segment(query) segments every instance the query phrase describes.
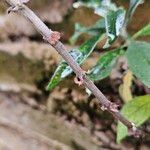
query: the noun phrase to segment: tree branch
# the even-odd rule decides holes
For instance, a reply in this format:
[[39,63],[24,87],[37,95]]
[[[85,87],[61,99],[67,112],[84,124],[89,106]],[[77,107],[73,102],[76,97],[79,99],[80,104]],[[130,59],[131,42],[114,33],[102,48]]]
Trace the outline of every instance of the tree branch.
[[[19,8],[21,9],[15,9],[15,11],[24,16],[32,23],[37,30],[43,37],[45,39],[50,43],[68,64],[72,69],[75,72],[76,76],[80,79],[82,78],[84,86],[90,90],[95,96],[99,101],[102,107],[101,108],[103,111],[106,110],[111,113],[114,117],[125,125],[133,134],[137,136],[137,135],[139,132],[139,131],[132,122],[128,121],[122,114],[120,114],[117,108],[117,105],[109,101],[103,94],[95,85],[86,75],[79,65],[68,52],[63,44],[59,41],[59,37],[58,33],[54,32],[45,25],[34,13],[33,11],[23,4],[19,4]],[[11,6],[15,7],[18,5],[17,0],[6,0],[7,3]]]

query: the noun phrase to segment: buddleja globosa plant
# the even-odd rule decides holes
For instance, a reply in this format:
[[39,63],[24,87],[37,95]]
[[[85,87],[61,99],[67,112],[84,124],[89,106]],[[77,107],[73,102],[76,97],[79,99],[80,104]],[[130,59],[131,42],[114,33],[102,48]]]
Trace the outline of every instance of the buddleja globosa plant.
[[[85,27],[79,24],[75,24],[75,34],[71,37],[70,42],[75,43],[79,36],[84,33],[87,33],[91,35],[91,39],[88,40],[81,45],[77,48],[72,50],[68,53],[63,44],[59,41],[60,37],[59,33],[48,28],[28,7],[23,4],[29,0],[6,0],[11,6],[8,10],[8,12],[17,12],[26,17],[35,27],[49,44],[55,48],[57,52],[61,55],[63,59],[58,66],[47,87],[48,91],[52,89],[61,81],[73,72],[76,74],[75,83],[82,85],[92,93],[97,98],[102,110],[110,112],[115,118],[119,120],[118,127],[117,137],[117,141],[120,142],[127,134],[128,129],[133,135],[138,136],[140,132],[136,127],[136,125],[139,126],[150,118],[150,95],[148,95],[137,97],[132,100],[124,105],[120,113],[117,108],[117,105],[109,101],[101,92],[95,85],[93,82],[101,80],[109,76],[112,70],[115,66],[117,60],[120,56],[124,56],[128,59],[129,68],[134,75],[143,82],[146,86],[150,87],[150,53],[148,52],[150,49],[150,44],[146,42],[138,41],[134,41],[137,37],[150,35],[150,24],[149,24],[134,35],[128,39],[129,35],[126,31],[126,28],[131,18],[133,13],[138,5],[142,3],[142,0],[130,0],[130,6],[127,12],[123,7],[118,7],[113,3],[109,0],[80,0],[73,4],[75,8],[82,6],[88,7],[94,10],[94,12],[103,17],[94,24],[95,25],[89,27]],[[124,40],[125,44],[113,50],[107,52],[102,56],[101,56],[96,65],[87,72],[83,71],[80,66],[87,58],[91,54],[98,42],[105,38],[107,39],[103,47],[105,49],[111,46],[120,35]]]

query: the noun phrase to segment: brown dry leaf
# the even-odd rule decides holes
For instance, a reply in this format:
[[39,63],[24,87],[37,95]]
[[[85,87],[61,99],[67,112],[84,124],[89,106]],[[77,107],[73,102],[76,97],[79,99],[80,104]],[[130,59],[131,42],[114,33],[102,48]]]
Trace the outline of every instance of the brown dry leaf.
[[133,75],[131,71],[129,69],[123,78],[123,84],[120,85],[119,89],[119,93],[121,97],[125,103],[131,100],[132,98],[131,86],[132,86]]

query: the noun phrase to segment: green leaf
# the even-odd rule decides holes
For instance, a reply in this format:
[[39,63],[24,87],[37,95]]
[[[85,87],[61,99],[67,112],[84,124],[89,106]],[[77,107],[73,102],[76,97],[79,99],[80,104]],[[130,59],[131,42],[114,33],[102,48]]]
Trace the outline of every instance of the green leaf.
[[[95,36],[87,41],[78,48],[76,49],[71,50],[70,52],[71,56],[75,59],[78,64],[81,64],[90,54],[94,49],[96,45],[100,39],[100,34],[99,36]],[[69,65],[65,62],[67,61],[62,60],[56,70],[50,81],[50,82],[47,87],[48,90],[50,90],[54,88],[60,81],[72,73],[72,70]]]
[[85,27],[81,25],[78,23],[75,24],[75,31],[73,35],[72,36],[69,41],[70,41],[71,44],[74,44],[77,40],[80,35],[84,33],[94,36],[104,33],[105,33],[105,20],[103,19],[99,19],[94,25],[87,27]]
[[108,9],[101,8],[97,8],[95,12],[99,15],[104,17],[105,19],[105,23],[106,33],[108,38],[105,45],[104,44],[104,48],[106,48],[110,46],[110,44],[112,44],[116,39],[119,35],[121,31],[121,30],[123,27],[125,19],[125,13],[126,13],[125,9],[121,8]]
[[150,87],[150,44],[146,42],[132,42],[131,45],[130,44],[126,53],[126,55],[128,62],[130,70],[131,70],[136,77],[140,79],[143,83],[149,87]]
[[[146,95],[144,96],[140,96],[133,99],[129,102],[124,105],[121,111],[121,112],[123,115],[124,116],[131,121],[135,123],[136,126],[140,126],[141,125],[147,120],[150,118],[150,95]],[[127,127],[123,125],[123,124],[119,122],[118,124],[117,131],[117,142],[120,143],[122,139],[126,137],[128,132],[127,129]]]
[[[80,6],[84,6],[92,8],[95,10],[95,13],[105,18],[105,27],[107,35],[108,38],[104,47],[105,48],[109,47],[116,39],[120,33],[121,30],[124,24],[125,18],[125,9],[121,8],[117,8],[115,4],[111,2],[111,0],[108,1],[104,0],[81,0],[73,4],[79,7]],[[78,34],[75,35],[75,39],[77,35],[78,38]]]
[[149,36],[150,34],[150,23],[147,25],[139,31],[133,35],[133,37],[134,39],[141,36]]
[[127,13],[127,19],[129,19],[130,20],[134,12],[138,6],[139,5],[143,3],[143,0],[130,0],[130,5],[129,9]]
[[125,10],[121,8],[116,11],[109,11],[109,12],[105,17],[105,21],[106,31],[108,38],[105,45],[104,44],[104,48],[106,48],[110,46],[110,44],[112,44],[116,39],[119,35],[121,31],[121,30],[123,27],[125,19]]
[[118,49],[108,52],[101,56],[96,65],[90,70],[88,75],[90,79],[94,81],[101,80],[107,77],[111,72],[115,64],[118,57],[119,56],[123,54],[125,52],[121,49]]

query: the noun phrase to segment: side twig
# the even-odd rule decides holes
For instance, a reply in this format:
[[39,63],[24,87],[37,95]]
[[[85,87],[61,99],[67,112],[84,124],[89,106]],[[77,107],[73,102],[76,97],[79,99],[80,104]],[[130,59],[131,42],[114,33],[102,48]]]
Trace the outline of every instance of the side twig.
[[59,41],[60,37],[59,33],[48,28],[41,20],[41,19],[36,16],[33,11],[28,8],[27,6],[22,3],[20,4],[19,2],[19,8],[17,0],[6,0],[6,2],[10,5],[12,9],[9,8],[9,12],[14,10],[28,19],[34,26],[37,30],[43,37],[43,39],[47,40],[47,42],[49,42],[51,46],[53,46],[56,50],[68,64],[72,69],[75,73],[77,77],[77,79],[81,81],[85,87],[89,89],[95,96],[98,99],[101,106],[101,108],[104,112],[106,110],[111,113],[114,117],[125,125],[135,136],[139,136],[139,131],[135,126],[135,124],[126,119],[118,110],[117,107],[119,107],[115,104],[109,101],[103,94],[87,76],[86,77],[85,71],[83,71],[79,65],[68,52],[63,44]]

